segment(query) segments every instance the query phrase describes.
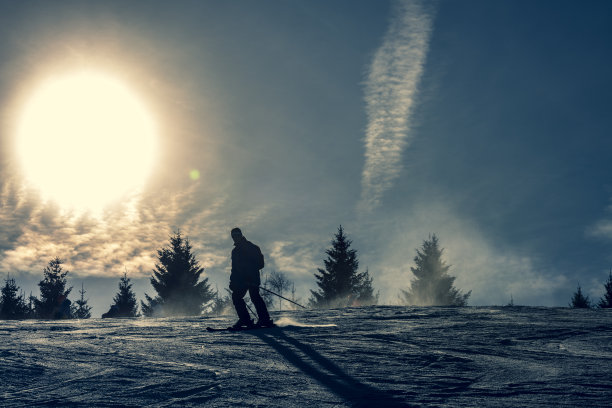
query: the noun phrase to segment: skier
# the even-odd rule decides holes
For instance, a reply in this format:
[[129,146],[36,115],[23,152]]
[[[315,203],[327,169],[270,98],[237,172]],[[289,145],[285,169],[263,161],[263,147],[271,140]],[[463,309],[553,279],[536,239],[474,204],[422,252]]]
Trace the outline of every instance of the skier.
[[[232,292],[232,300],[239,318],[235,325],[230,328],[238,330],[242,328],[267,327],[273,327],[273,322],[270,317],[264,301],[259,293],[260,277],[260,271],[264,266],[264,259],[259,247],[246,239],[239,228],[235,228],[231,230],[231,236],[234,242],[234,247],[231,253],[232,264],[229,287]],[[244,298],[248,290],[252,302],[255,306],[259,320],[255,325],[248,312]]]

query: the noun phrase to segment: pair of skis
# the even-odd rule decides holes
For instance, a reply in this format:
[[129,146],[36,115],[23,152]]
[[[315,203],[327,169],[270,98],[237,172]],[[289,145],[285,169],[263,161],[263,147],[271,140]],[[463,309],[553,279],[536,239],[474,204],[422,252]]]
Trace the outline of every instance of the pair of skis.
[[[256,330],[269,328],[273,328],[277,327],[276,325],[268,326],[256,326],[251,327],[247,327],[233,328],[235,327],[219,328],[208,327],[205,329],[209,332],[228,331],[241,331]],[[306,309],[307,308],[299,304],[292,300],[291,300],[263,287],[258,288],[261,289],[279,297],[296,305],[302,308]]]

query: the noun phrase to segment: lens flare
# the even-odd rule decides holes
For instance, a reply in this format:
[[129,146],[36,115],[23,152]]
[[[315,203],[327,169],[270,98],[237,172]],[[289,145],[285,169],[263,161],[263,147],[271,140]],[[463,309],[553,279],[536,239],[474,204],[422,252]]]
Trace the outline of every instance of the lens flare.
[[195,169],[194,169],[190,171],[190,176],[191,180],[195,181],[199,180],[200,176],[200,174],[199,170]]

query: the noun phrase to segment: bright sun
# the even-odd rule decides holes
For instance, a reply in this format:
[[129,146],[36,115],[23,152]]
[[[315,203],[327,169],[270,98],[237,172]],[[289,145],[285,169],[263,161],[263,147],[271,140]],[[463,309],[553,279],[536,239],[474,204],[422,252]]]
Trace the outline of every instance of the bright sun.
[[157,136],[152,119],[140,101],[120,82],[108,76],[91,72],[83,72],[49,80],[41,85],[26,103],[17,130],[17,151],[27,179],[40,190],[45,199],[50,199],[67,208],[97,211],[142,187],[152,168],[155,159]]

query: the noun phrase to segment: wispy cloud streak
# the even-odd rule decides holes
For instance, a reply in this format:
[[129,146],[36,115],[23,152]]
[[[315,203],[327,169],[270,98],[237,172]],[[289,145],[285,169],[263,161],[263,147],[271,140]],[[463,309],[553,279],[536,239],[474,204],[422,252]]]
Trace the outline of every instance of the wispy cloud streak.
[[420,0],[403,1],[394,4],[393,15],[382,45],[375,53],[365,86],[365,99],[367,106],[368,123],[365,140],[365,164],[362,176],[362,191],[360,209],[370,211],[379,205],[383,193],[392,186],[401,169],[401,152],[410,144],[412,137],[410,133],[411,125],[410,117],[414,105],[417,89],[423,70],[432,28],[433,14]]

